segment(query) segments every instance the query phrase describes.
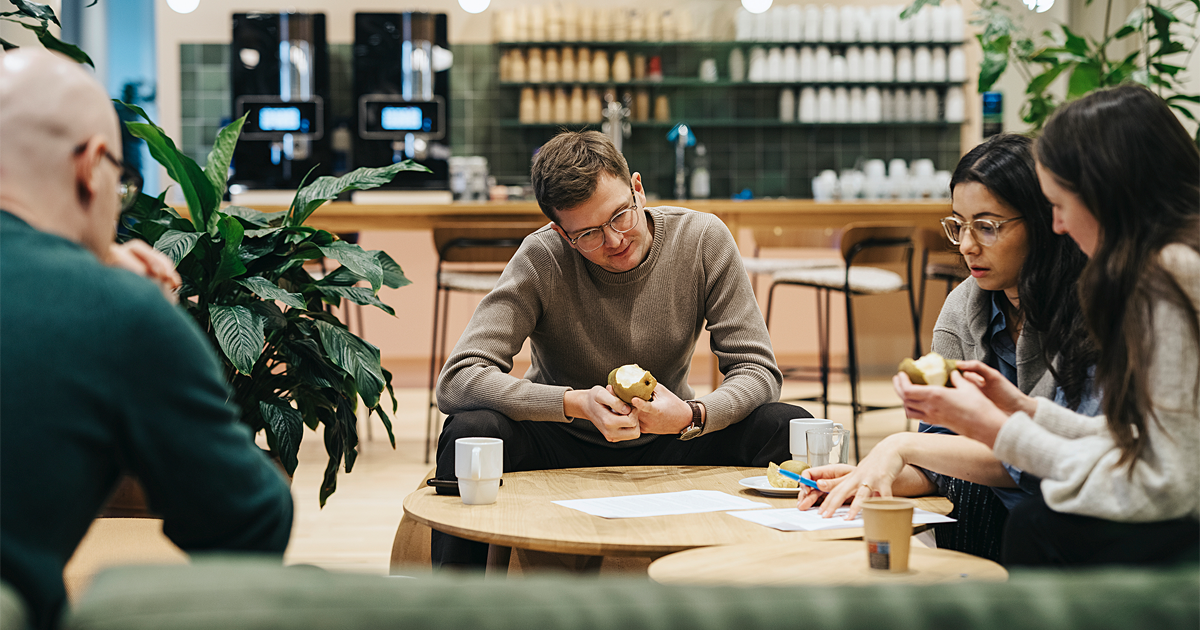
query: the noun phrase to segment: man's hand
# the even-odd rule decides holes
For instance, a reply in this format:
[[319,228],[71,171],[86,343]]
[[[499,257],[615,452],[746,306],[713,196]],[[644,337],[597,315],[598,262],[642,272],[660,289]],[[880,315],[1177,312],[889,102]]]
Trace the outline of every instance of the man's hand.
[[109,266],[130,271],[155,283],[168,301],[174,304],[178,302],[176,291],[181,285],[181,279],[171,259],[143,241],[132,240],[122,244],[114,244],[110,247],[108,259],[103,262]]
[[632,404],[636,411],[641,433],[650,434],[679,435],[692,421],[692,410],[690,406],[667,388],[659,382],[653,394],[654,401],[645,401],[639,398],[634,398]]
[[592,422],[608,441],[617,442],[635,439],[641,436],[637,411],[625,403],[606,387],[595,386],[589,390],[569,390],[564,397],[564,414],[569,417],[584,418]]

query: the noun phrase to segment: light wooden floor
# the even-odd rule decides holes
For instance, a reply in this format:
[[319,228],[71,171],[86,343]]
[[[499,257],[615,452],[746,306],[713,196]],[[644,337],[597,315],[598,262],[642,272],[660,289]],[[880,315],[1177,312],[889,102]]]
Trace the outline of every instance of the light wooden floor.
[[[337,491],[322,510],[318,506],[317,492],[327,460],[320,434],[306,431],[300,454],[300,462],[292,487],[296,510],[291,542],[285,556],[286,564],[313,564],[330,570],[383,575],[387,574],[392,541],[401,515],[403,497],[415,489],[431,466],[423,462],[425,389],[401,389],[396,391],[400,409],[395,419],[396,449],[391,449],[379,420],[373,420],[372,439],[367,440],[365,428],[360,427],[361,451],[352,474],[340,474]],[[108,566],[131,563],[186,562],[186,557],[162,535],[160,522],[141,519],[98,519],[65,571],[69,594],[75,598],[97,571]],[[864,455],[883,437],[907,429],[902,411],[897,409],[867,414],[860,427]],[[888,379],[864,381],[865,402],[889,404],[897,402]],[[814,384],[788,384],[784,387],[784,397],[805,395],[819,390]],[[848,408],[831,406],[831,419],[850,427]],[[848,386],[835,387],[834,394],[848,399]],[[821,416],[821,407],[801,403],[816,416]]]

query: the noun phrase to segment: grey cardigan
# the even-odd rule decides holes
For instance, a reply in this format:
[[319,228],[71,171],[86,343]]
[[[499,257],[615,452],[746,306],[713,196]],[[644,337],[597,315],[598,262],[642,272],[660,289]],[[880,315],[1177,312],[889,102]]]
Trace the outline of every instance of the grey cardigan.
[[[991,318],[991,292],[981,289],[973,278],[968,278],[947,297],[934,329],[931,349],[948,359],[961,360],[975,360],[987,363],[993,363],[993,352],[990,345],[983,342],[988,332]],[[1057,384],[1043,357],[1040,334],[1027,326],[1018,338],[1016,352],[1018,377],[1016,385],[1024,394],[1054,399]]]

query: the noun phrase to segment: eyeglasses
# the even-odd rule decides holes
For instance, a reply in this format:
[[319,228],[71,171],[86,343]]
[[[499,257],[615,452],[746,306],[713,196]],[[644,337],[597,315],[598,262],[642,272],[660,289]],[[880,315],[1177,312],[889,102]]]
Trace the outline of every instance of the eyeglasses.
[[1001,226],[1012,221],[1020,220],[1025,217],[1017,217],[1001,221],[997,221],[985,219],[978,219],[968,223],[954,217],[947,217],[940,220],[948,239],[955,245],[961,245],[962,230],[966,227],[970,230],[975,240],[982,246],[991,246],[997,242]]
[[620,211],[607,222],[599,226],[587,229],[573,238],[568,237],[568,241],[581,252],[591,252],[602,246],[605,239],[603,231],[606,227],[618,234],[624,234],[636,227],[639,211],[637,204],[636,195],[632,196],[632,206]]
[[[128,210],[134,205],[143,186],[143,178],[137,170],[128,164],[112,155],[109,151],[105,150],[103,156],[121,171],[118,193],[122,211]],[[86,149],[87,144],[83,143],[75,147],[74,152],[77,156]]]

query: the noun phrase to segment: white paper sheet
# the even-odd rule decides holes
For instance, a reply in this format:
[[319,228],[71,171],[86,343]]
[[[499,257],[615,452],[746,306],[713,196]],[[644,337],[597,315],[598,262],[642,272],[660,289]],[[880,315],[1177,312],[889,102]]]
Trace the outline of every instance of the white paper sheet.
[[[849,508],[844,506],[836,511],[833,517],[827,518],[822,517],[815,508],[803,512],[793,508],[786,508],[733,512],[728,512],[730,515],[782,531],[812,531],[863,527],[864,523],[861,514],[855,520],[844,520]],[[914,509],[913,524],[931,524],[955,522],[955,519],[920,509]]]
[[553,503],[593,515],[608,518],[627,518],[712,512],[749,509],[758,510],[766,504],[735,496],[724,492],[703,490],[690,490],[677,492],[636,495],[591,499],[560,500]]

